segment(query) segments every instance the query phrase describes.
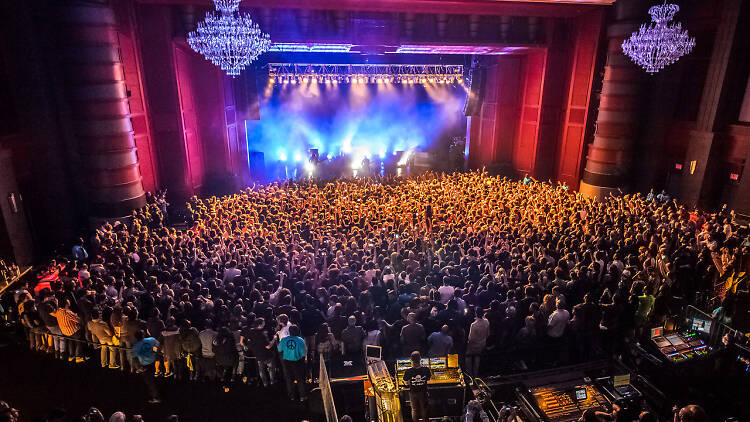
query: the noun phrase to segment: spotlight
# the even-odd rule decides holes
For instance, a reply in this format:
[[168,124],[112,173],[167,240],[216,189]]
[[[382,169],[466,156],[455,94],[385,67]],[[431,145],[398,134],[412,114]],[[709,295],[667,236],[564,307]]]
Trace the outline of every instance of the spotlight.
[[362,164],[362,160],[355,158],[351,163],[351,169],[353,170],[357,170],[361,168]]
[[308,77],[306,76],[304,76],[302,80],[304,83],[308,83]]
[[364,78],[360,76],[358,79],[359,84],[360,83],[364,83]]
[[294,161],[296,162],[300,162],[302,160],[302,156],[301,153],[297,152],[295,152],[293,156]]
[[291,81],[292,84],[296,84],[297,82],[297,78],[292,78]]
[[346,84],[347,83],[350,83],[350,78],[348,75],[345,79]]
[[463,84],[463,78],[459,77],[458,76],[457,81],[459,84]]
[[279,160],[281,161],[285,161],[287,160],[287,156],[285,151],[280,150],[278,153]]
[[277,78],[277,82],[281,82],[281,78],[279,75]]
[[270,76],[269,79],[269,84],[274,84],[276,80],[273,76]]
[[379,85],[380,84],[384,81],[379,77],[376,79],[376,81]]
[[310,161],[309,161],[305,163],[305,168],[309,174],[315,173],[314,172],[315,168],[314,164]]

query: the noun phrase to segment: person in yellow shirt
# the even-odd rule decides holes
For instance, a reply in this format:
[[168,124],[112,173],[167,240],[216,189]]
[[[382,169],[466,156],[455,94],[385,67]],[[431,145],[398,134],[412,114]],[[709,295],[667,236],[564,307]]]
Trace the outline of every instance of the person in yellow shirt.
[[57,320],[58,324],[67,344],[68,360],[80,363],[84,361],[82,354],[82,326],[80,317],[71,309],[71,302],[67,298],[64,303],[64,307],[59,308],[56,312],[52,314]]

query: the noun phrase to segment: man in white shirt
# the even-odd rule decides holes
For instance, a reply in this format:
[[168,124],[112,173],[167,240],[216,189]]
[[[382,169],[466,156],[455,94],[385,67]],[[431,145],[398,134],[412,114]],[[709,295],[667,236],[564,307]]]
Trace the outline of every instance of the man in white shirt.
[[454,297],[455,289],[454,287],[449,285],[449,277],[444,275],[443,280],[443,285],[437,289],[440,296],[440,302],[445,305]]
[[284,338],[289,336],[289,327],[292,325],[287,315],[285,314],[280,314],[277,318],[278,327],[279,327],[275,335],[274,341],[279,341]]
[[213,330],[213,324],[211,320],[206,320],[205,329],[199,333],[198,337],[200,338],[202,353],[201,357],[196,360],[199,379],[208,379],[213,380],[215,377],[215,355],[213,351],[213,342],[217,335],[217,331]]
[[223,283],[227,284],[226,283],[234,281],[235,277],[240,276],[242,272],[236,268],[237,262],[233,260],[228,265],[226,269],[225,267],[223,278]]
[[555,339],[559,339],[564,335],[566,327],[567,327],[570,319],[570,314],[564,307],[564,302],[558,298],[556,302],[556,310],[549,316],[547,331],[548,336]]
[[480,357],[485,348],[487,339],[489,335],[489,321],[484,316],[484,310],[478,307],[475,311],[476,318],[471,324],[467,340],[466,357],[466,368],[468,373],[473,377],[477,376],[480,363]]

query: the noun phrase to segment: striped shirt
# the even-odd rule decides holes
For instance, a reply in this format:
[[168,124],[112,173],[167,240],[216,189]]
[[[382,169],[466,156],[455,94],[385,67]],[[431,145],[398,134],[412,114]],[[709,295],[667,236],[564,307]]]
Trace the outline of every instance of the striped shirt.
[[80,328],[80,320],[79,316],[75,313],[69,310],[63,308],[59,308],[55,313],[51,314],[56,317],[60,328],[63,334],[67,336],[71,336],[75,334]]

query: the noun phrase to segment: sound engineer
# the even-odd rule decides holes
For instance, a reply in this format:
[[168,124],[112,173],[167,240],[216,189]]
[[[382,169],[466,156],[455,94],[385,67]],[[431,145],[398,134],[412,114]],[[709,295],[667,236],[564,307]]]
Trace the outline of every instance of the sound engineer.
[[409,388],[409,395],[411,406],[412,419],[414,422],[429,421],[427,409],[427,403],[428,397],[427,384],[431,377],[430,369],[421,365],[421,352],[414,350],[411,355],[412,367],[408,369],[404,372],[404,381]]

